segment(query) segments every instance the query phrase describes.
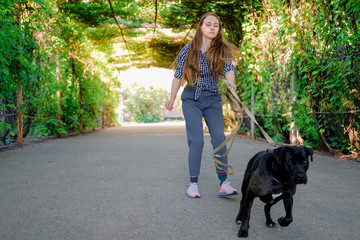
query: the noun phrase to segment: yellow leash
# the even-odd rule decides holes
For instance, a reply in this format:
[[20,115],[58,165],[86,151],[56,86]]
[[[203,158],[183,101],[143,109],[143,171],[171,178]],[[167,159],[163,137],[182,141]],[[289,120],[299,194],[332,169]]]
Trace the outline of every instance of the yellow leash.
[[[236,135],[239,130],[243,120],[242,109],[249,116],[260,129],[262,133],[266,139],[273,147],[273,148],[277,148],[277,146],[271,138],[265,131],[258,123],[255,118],[251,112],[241,101],[235,92],[232,88],[226,90],[225,95],[233,110],[235,111],[237,120],[237,127],[233,131],[230,136],[213,151],[213,159],[215,163],[216,168],[225,172],[229,175],[234,175],[234,169],[231,165],[222,163],[218,158],[227,156],[231,149],[235,139]],[[231,143],[227,151],[222,155],[216,154],[219,150],[223,148],[231,139]],[[221,168],[220,166],[231,168],[231,172]]]

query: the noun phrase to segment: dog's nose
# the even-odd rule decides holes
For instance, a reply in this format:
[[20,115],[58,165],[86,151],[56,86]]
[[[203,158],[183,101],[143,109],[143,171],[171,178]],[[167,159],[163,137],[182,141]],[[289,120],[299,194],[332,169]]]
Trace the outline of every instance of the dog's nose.
[[299,173],[297,174],[295,179],[296,183],[301,184],[305,184],[306,182],[306,175],[303,173]]

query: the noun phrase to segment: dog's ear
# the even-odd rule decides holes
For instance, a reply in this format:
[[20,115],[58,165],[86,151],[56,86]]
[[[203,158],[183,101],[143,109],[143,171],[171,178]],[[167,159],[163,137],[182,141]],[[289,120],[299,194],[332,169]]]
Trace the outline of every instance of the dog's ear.
[[287,151],[287,147],[277,147],[279,148],[275,148],[273,151],[274,158],[277,164],[279,164],[283,161],[281,160],[284,159],[286,151]]
[[310,156],[311,157],[311,161],[313,161],[313,150],[310,148],[303,146],[303,148],[308,158]]

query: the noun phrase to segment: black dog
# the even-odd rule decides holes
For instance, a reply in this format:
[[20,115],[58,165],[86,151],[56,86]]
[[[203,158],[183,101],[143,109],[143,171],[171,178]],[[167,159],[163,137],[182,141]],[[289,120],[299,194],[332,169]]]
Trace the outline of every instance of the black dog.
[[242,185],[242,198],[240,204],[240,209],[236,219],[236,223],[241,225],[238,235],[238,237],[244,238],[248,237],[248,232],[251,208],[255,197],[259,197],[266,204],[264,208],[266,219],[266,227],[275,227],[276,223],[271,219],[270,212],[272,205],[276,204],[279,200],[283,199],[286,215],[278,219],[279,224],[284,227],[289,225],[293,220],[292,214],[293,196],[296,193],[296,184],[307,184],[307,178],[306,172],[309,166],[309,155],[313,162],[313,151],[309,148],[301,146],[287,146],[277,148],[272,151],[263,151],[256,154],[249,162],[246,169]]

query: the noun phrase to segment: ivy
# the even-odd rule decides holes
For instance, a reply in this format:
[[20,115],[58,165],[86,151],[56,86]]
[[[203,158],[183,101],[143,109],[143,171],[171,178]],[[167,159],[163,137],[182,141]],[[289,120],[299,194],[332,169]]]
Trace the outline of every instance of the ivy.
[[[287,3],[275,0],[263,2],[267,12],[259,13],[250,10],[247,16],[249,20],[243,27],[245,36],[240,49],[243,54],[243,67],[239,77],[240,87],[244,90],[241,95],[249,105],[249,85],[254,86],[256,97],[255,108],[259,119],[263,118],[265,128],[281,141],[288,142],[287,138],[289,121],[295,121],[296,125],[305,144],[318,148],[331,150],[338,149],[345,153],[355,149],[360,150],[360,141],[358,135],[359,105],[359,43],[357,39],[360,18],[358,8],[354,1],[300,1]],[[292,100],[290,90],[292,78],[296,79],[296,86],[294,94],[296,101]],[[261,116],[273,115],[266,119]]]
[[[24,126],[30,126],[26,134],[37,136],[60,135],[100,127],[103,114],[109,125],[116,123],[114,108],[118,103],[120,87],[115,74],[132,66],[141,67],[169,67],[184,43],[190,40],[201,16],[208,11],[216,12],[223,21],[225,39],[239,46],[240,57],[236,62],[238,92],[246,106],[250,106],[252,92],[255,100],[253,106],[257,120],[276,141],[290,143],[290,124],[295,123],[304,144],[323,150],[348,152],[360,150],[359,127],[360,109],[360,8],[357,0],[316,0],[284,1],[280,0],[186,1],[158,1],[157,26],[154,25],[155,13],[154,1],[111,1],[115,16],[124,34],[122,38],[107,1],[70,1],[60,0],[56,1],[42,0],[20,1],[20,9],[16,8],[14,1],[6,0],[0,3],[0,117],[0,136],[3,143],[14,141],[16,134],[16,109],[22,109],[24,113]],[[156,111],[161,108],[163,93],[153,90],[152,94],[140,88],[141,98],[135,94],[129,97],[128,106],[140,121],[157,121],[162,115]],[[21,105],[16,102],[17,91],[21,86],[23,101]],[[155,99],[152,104],[140,102],[150,96]],[[226,110],[226,118],[231,118],[232,114]],[[245,118],[244,133],[249,124]],[[233,121],[225,119],[231,126]],[[15,16],[19,12],[20,20]],[[124,38],[128,44],[125,48]],[[138,102],[136,106],[130,102]]]
[[[104,113],[111,118],[108,124],[115,123],[115,114],[110,115],[117,102],[118,97],[115,93],[118,86],[115,80],[113,72],[106,64],[106,62],[95,58],[91,42],[87,39],[86,30],[82,24],[71,20],[67,14],[58,10],[57,6],[51,2],[38,0],[36,1],[21,2],[20,8],[15,10],[14,1],[5,1],[0,9],[0,13],[2,21],[0,27],[1,44],[0,61],[0,113],[2,120],[0,124],[0,137],[4,144],[15,141],[16,129],[16,110],[21,108],[24,114],[24,136],[30,135],[39,137],[53,135],[61,135],[99,127],[98,121],[101,109],[101,102],[110,106]],[[17,90],[21,87],[22,91],[23,103],[19,106],[16,101]],[[17,10],[20,15],[20,22],[15,21],[15,14]],[[106,80],[106,84],[101,83]]]

